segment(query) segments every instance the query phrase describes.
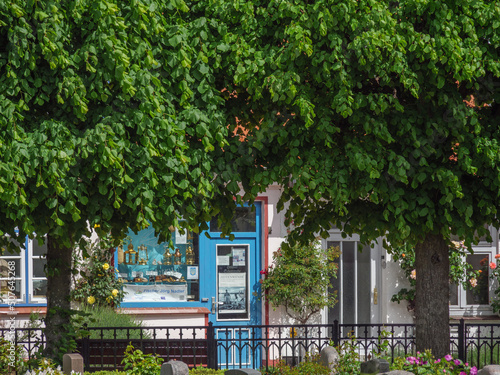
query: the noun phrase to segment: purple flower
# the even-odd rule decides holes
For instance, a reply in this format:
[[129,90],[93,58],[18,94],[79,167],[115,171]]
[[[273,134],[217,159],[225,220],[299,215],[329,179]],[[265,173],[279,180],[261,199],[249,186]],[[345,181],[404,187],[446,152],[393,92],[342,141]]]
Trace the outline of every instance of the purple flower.
[[448,354],[449,355],[445,355],[444,359],[447,361],[451,361],[452,360],[452,356]]
[[462,362],[458,359],[457,359],[455,360],[454,361],[455,365],[460,365],[461,363]]
[[478,370],[474,365],[470,370],[470,375],[476,375],[478,374]]
[[437,359],[437,361],[436,359],[434,363],[440,363],[441,359]]

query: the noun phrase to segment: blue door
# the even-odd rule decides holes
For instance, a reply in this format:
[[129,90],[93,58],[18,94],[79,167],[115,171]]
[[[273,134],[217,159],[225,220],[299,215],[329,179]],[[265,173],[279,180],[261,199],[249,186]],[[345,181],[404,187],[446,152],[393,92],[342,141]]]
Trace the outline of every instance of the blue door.
[[257,204],[253,210],[249,207],[240,207],[233,223],[233,233],[235,237],[232,241],[220,238],[216,220],[210,223],[210,239],[206,238],[200,239],[200,248],[207,249],[200,252],[200,263],[204,269],[202,296],[209,299],[210,312],[209,321],[214,325],[216,337],[218,341],[218,360],[219,368],[229,368],[260,367],[260,353],[259,349],[260,330],[252,326],[261,324],[262,317],[261,308],[262,303],[258,297],[260,285],[259,280],[261,265],[261,207]]

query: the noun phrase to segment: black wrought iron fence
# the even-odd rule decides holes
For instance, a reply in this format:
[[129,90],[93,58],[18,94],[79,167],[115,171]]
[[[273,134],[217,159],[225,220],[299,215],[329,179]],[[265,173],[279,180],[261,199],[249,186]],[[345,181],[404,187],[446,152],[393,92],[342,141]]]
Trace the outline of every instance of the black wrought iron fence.
[[[281,360],[293,365],[303,360],[306,355],[318,353],[328,345],[340,346],[348,343],[354,347],[362,360],[370,358],[376,353],[393,358],[404,355],[415,354],[415,332],[413,324],[334,324],[282,325],[218,326],[209,325],[196,327],[148,327],[132,328],[116,327],[88,328],[89,336],[79,339],[77,349],[84,358],[86,371],[95,371],[105,369],[120,369],[126,347],[130,344],[146,353],[152,353],[161,357],[166,361],[174,359],[184,361],[191,367],[202,365],[211,368],[252,368],[271,367]],[[500,324],[466,323],[462,321],[450,324],[450,353],[477,367],[500,362]],[[14,331],[0,328],[0,336],[12,335],[8,339],[23,347],[26,358],[32,358],[37,350],[43,348],[45,339],[42,328],[18,328]]]

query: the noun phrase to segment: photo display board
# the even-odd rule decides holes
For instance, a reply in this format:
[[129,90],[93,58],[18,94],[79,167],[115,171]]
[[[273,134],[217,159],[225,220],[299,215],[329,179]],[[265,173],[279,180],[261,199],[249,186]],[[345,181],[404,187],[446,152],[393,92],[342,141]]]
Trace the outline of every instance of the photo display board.
[[217,245],[217,289],[219,305],[217,315],[217,320],[242,320],[249,319],[249,297],[248,264],[248,253],[249,245]]

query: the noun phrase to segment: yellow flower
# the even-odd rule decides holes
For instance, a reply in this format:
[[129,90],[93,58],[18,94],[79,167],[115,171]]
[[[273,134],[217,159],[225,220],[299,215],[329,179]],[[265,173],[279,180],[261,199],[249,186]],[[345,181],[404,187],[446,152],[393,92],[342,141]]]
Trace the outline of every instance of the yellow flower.
[[93,296],[89,296],[87,299],[87,301],[90,305],[91,304],[95,303],[95,298]]
[[119,293],[117,289],[113,289],[112,292],[111,292],[114,297],[116,297],[118,294]]
[[108,270],[110,266],[109,265],[108,263],[104,263],[102,267],[103,267],[104,270]]

